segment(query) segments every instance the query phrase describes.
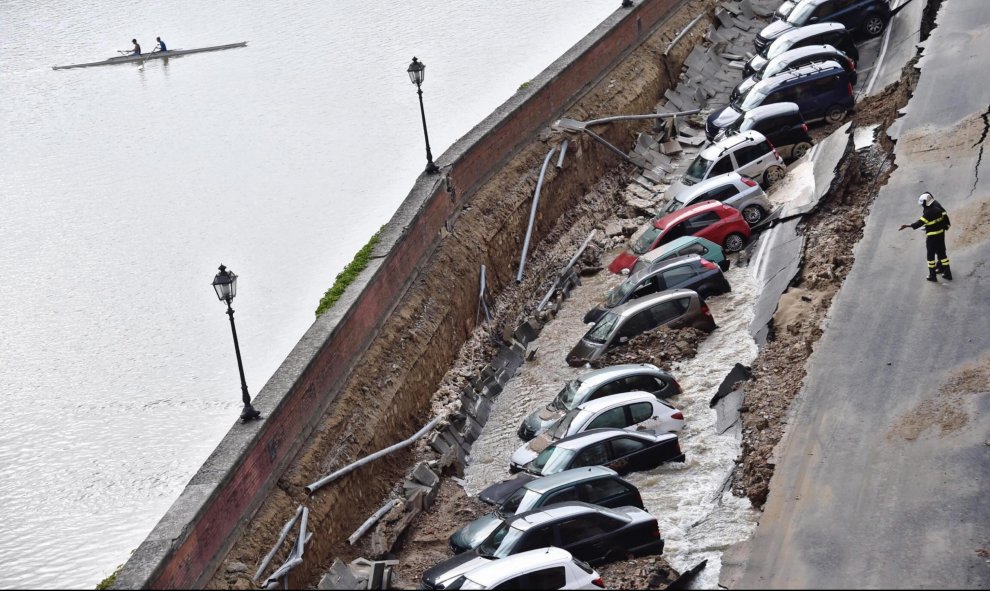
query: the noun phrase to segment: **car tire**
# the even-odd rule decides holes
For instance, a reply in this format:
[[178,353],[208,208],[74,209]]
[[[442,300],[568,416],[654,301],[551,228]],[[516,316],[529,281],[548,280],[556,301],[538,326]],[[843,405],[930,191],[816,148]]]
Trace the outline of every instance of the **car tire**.
[[741,213],[744,219],[750,226],[754,226],[763,220],[765,216],[765,213],[762,207],[755,205],[750,205],[744,208]]
[[794,161],[802,157],[811,149],[812,145],[810,142],[799,142],[793,146],[791,156]]
[[842,121],[846,114],[846,110],[841,107],[837,105],[833,105],[826,110],[825,117],[825,121],[830,124],[838,123],[838,122]]
[[886,27],[886,20],[882,18],[879,14],[872,14],[866,18],[863,24],[863,29],[868,37],[876,37],[882,34]]
[[767,169],[764,174],[764,184],[768,187],[781,180],[784,176],[786,172],[784,168],[780,166],[774,165]]
[[745,239],[743,235],[738,233],[731,233],[724,239],[723,248],[727,253],[733,253],[741,251],[745,245]]

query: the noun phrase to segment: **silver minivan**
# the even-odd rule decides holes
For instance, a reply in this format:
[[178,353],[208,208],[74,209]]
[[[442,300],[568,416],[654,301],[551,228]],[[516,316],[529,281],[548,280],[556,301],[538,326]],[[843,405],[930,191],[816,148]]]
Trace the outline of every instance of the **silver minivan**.
[[610,310],[586,333],[565,358],[570,366],[581,366],[602,356],[607,350],[625,343],[633,337],[661,326],[678,328],[690,326],[710,333],[716,328],[715,322],[707,306],[696,292],[688,289],[675,289],[639,298]]

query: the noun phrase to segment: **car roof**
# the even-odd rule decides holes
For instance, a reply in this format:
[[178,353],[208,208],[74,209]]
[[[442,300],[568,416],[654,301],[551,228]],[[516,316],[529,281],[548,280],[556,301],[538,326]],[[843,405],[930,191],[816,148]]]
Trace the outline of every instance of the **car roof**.
[[671,225],[679,223],[700,212],[719,209],[725,205],[715,200],[709,200],[686,207],[656,219],[653,223],[654,227],[665,228]]
[[617,476],[617,472],[604,466],[591,466],[587,467],[574,468],[551,475],[537,478],[525,484],[523,488],[541,494],[572,484],[605,477]]
[[699,297],[695,291],[688,289],[674,289],[652,294],[635,299],[613,308],[612,313],[621,317],[628,317],[640,312],[653,306],[662,301],[678,299],[685,297]]
[[[701,156],[709,160],[715,160],[727,151],[745,142],[749,141],[758,142],[766,140],[765,136],[761,133],[754,130],[750,130],[745,132],[727,137],[720,140],[707,147],[701,152]],[[761,81],[756,84],[758,85],[764,81]]]
[[834,53],[844,55],[840,50],[829,44],[822,44],[820,45],[812,45],[799,47],[790,49],[783,53],[769,60],[767,67],[769,67],[769,63],[774,62],[785,62],[789,63],[795,60],[814,55],[830,53]]
[[702,260],[699,254],[687,254],[655,262],[631,274],[625,281],[635,283],[647,278],[652,277],[669,269],[698,263]]
[[505,520],[511,527],[523,531],[536,527],[550,521],[554,521],[570,517],[595,513],[603,513],[626,522],[632,521],[628,515],[600,506],[578,501],[570,501],[550,505],[515,515]]
[[556,547],[547,547],[527,551],[507,556],[497,560],[490,561],[462,574],[466,577],[486,588],[490,588],[504,579],[508,573],[510,576],[532,571],[561,563],[568,562],[573,558],[569,551]]
[[773,76],[759,81],[751,90],[751,92],[760,92],[768,95],[773,90],[786,83],[807,79],[812,75],[821,73],[830,74],[832,70],[838,70],[845,74],[845,70],[835,60],[825,60],[825,61],[807,64],[794,69],[784,71]]
[[837,22],[825,22],[807,25],[793,29],[784,33],[772,43],[775,44],[784,40],[799,40],[816,35],[831,31],[840,29],[845,30],[845,26]]
[[629,436],[634,438],[656,442],[666,439],[676,439],[676,434],[672,433],[658,434],[648,431],[629,431],[621,429],[593,429],[563,438],[553,443],[553,447],[558,447],[569,450],[578,450],[592,444],[622,436]]
[[783,114],[796,113],[800,113],[799,107],[796,103],[790,102],[780,102],[778,103],[772,103],[758,106],[748,111],[744,114],[743,119],[751,119],[761,117],[770,117]]
[[685,203],[701,193],[703,193],[717,187],[732,183],[733,184],[740,182],[743,176],[737,172],[730,172],[710,177],[684,189],[677,194],[674,198],[681,203]]
[[653,364],[641,363],[639,364],[624,364],[609,366],[595,370],[579,375],[577,379],[581,382],[581,388],[588,387],[596,387],[602,384],[627,375],[644,374],[660,375],[665,373]]
[[641,401],[653,402],[657,400],[654,395],[644,391],[631,391],[633,392],[618,393],[582,403],[577,409],[585,412],[594,413],[614,407]]

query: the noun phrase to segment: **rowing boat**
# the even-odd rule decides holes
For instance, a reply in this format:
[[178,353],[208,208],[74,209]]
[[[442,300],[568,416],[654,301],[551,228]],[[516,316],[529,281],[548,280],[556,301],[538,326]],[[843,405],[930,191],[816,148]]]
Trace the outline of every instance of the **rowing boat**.
[[118,64],[123,63],[140,62],[152,59],[160,59],[196,53],[222,50],[246,46],[247,41],[236,43],[192,49],[178,49],[159,52],[155,52],[138,55],[129,55],[112,57],[102,61],[78,64],[59,66],[53,66],[53,70],[57,70],[86,67]]

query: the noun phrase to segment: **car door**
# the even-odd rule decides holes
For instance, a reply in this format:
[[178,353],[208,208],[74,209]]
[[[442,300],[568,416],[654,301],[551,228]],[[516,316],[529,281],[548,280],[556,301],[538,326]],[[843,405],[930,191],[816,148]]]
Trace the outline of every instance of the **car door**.
[[590,482],[582,483],[579,487],[583,501],[592,504],[612,508],[632,505],[641,507],[642,501],[639,492],[633,485],[615,477],[609,477],[596,479]]
[[623,344],[632,338],[654,327],[651,323],[651,319],[648,310],[644,310],[626,319],[617,330],[614,338],[609,341],[608,348]]
[[582,431],[603,428],[613,428],[624,429],[630,425],[626,411],[626,406],[619,406],[601,412],[590,421]]
[[702,180],[723,174],[733,172],[734,168],[730,157],[727,153],[719,159],[709,170],[708,172]]
[[630,426],[630,430],[650,430],[660,427],[660,417],[657,411],[660,409],[660,403],[654,399],[653,403],[647,402],[638,402],[627,406],[628,419]]
[[707,238],[710,233],[709,227],[719,222],[720,218],[717,213],[709,210],[694,215],[685,221],[687,231],[692,235]]
[[666,300],[656,304],[647,310],[650,315],[652,323],[652,328],[669,324],[675,324],[675,321],[683,314],[686,309],[683,305],[681,305],[679,300]]
[[661,274],[665,289],[675,289],[694,285],[697,274],[692,264],[688,263],[665,270]]
[[625,378],[620,378],[603,384],[590,395],[586,400],[594,400],[616,394],[632,391],[628,387],[627,382]]
[[663,399],[673,395],[675,390],[664,380],[652,375],[635,375],[624,378],[628,392],[637,391],[643,391],[651,393],[659,399]]
[[544,497],[536,506],[541,507],[547,506],[552,504],[583,500],[580,492],[577,486],[566,486],[568,487],[555,491],[554,491]]
[[[524,585],[519,589],[563,589],[567,588],[567,577],[565,567],[562,565],[535,570],[522,576]],[[501,589],[501,585],[494,588]]]
[[568,468],[576,468],[592,466],[605,465],[610,462],[609,449],[607,445],[607,441],[592,444],[578,452]]
[[762,178],[764,171],[775,161],[772,150],[766,140],[752,145],[743,147],[738,149],[733,152],[733,156],[736,160],[737,166],[737,171],[742,175],[757,179]]
[[548,547],[555,544],[554,531],[552,524],[532,528],[526,531],[513,548],[511,553],[516,554],[530,550]]
[[616,437],[609,441],[608,453],[611,458],[607,466],[620,474],[652,468],[660,464],[659,460],[655,461],[649,451],[649,446],[641,440],[633,437]]
[[608,532],[601,521],[597,519],[598,515],[594,513],[585,513],[572,518],[563,520],[557,524],[557,535],[560,542],[560,547],[568,551],[576,558],[594,564],[601,563],[611,551],[612,547],[607,537]]
[[687,228],[684,221],[679,223],[674,224],[665,229],[658,238],[658,240],[654,243],[652,248],[655,249],[674,240],[683,236],[688,235]]

